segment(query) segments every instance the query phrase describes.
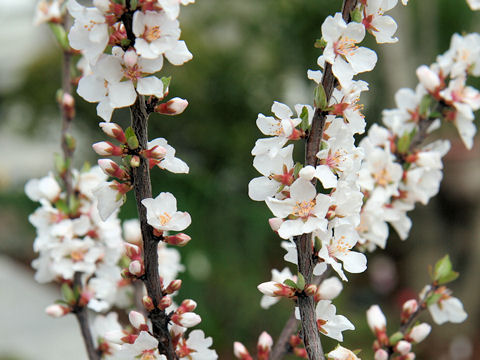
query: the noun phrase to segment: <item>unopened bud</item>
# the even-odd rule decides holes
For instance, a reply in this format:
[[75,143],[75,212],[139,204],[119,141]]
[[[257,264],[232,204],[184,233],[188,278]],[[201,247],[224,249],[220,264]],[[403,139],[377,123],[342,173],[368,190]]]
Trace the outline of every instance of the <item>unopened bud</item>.
[[201,322],[201,318],[198,314],[191,312],[186,312],[188,313],[180,314],[180,315],[175,313],[172,317],[171,320],[178,325],[188,328],[193,327],[197,325]]
[[72,119],[75,115],[75,102],[73,96],[67,93],[64,93],[62,97],[62,107],[66,117]]
[[440,80],[438,75],[427,66],[423,65],[417,68],[416,73],[420,83],[430,92],[434,92],[440,85]]
[[103,142],[98,142],[93,144],[92,147],[97,154],[101,156],[119,156],[123,154],[123,149],[120,147],[116,146],[111,143],[106,141],[101,141]]
[[386,350],[382,349],[378,349],[375,353],[374,356],[374,360],[388,360],[389,356],[388,352]]
[[159,305],[157,306],[162,310],[164,310],[172,305],[172,298],[168,296],[164,296],[160,301]]
[[134,167],[139,167],[140,165],[140,157],[136,155],[132,156],[132,157],[130,161],[130,166],[136,168]]
[[[131,219],[123,222],[123,233],[125,241],[126,241],[131,244],[129,245],[137,244],[141,244],[142,242],[142,237],[140,225],[138,219]],[[140,250],[140,249],[136,246],[138,250],[138,254]]]
[[266,332],[262,332],[258,340],[257,347],[257,356],[258,360],[268,360],[271,349],[273,345],[273,340],[271,336]]
[[293,352],[296,357],[308,359],[308,355],[306,350],[305,348],[301,348],[297,347],[293,349]]
[[412,346],[410,342],[403,340],[402,340],[398,342],[395,347],[395,350],[402,355],[405,355],[411,351]]
[[178,279],[171,281],[165,291],[166,294],[171,294],[177,291],[181,288],[182,282],[182,280]]
[[155,112],[157,112],[166,115],[176,115],[180,114],[185,110],[188,105],[188,101],[187,100],[176,97],[165,103],[161,103],[155,107]]
[[286,297],[290,298],[295,296],[295,294],[296,290],[289,286],[274,281],[270,281],[268,282],[262,283],[257,286],[258,290],[264,294],[268,296],[275,297],[279,296],[282,297]]
[[120,143],[125,144],[126,142],[126,137],[124,132],[122,128],[118,124],[109,122],[101,122],[99,125],[104,133],[108,136],[114,138],[120,142]]
[[157,145],[156,145],[151,148],[152,149],[144,150],[140,153],[148,159],[159,160],[163,159],[166,155],[168,150],[164,147]]
[[310,165],[308,165],[300,170],[299,175],[299,177],[303,179],[308,181],[312,180],[315,175],[316,171],[314,167]]
[[294,348],[302,344],[302,340],[299,336],[295,335],[291,335],[289,340],[289,344]]
[[120,166],[113,161],[109,159],[98,159],[98,164],[105,174],[119,179],[122,180],[128,180],[130,177],[127,172],[123,170]]
[[145,317],[140,313],[132,310],[129,314],[129,320],[132,326],[137,329],[141,329],[142,328],[147,324],[146,321]]
[[317,286],[313,284],[309,284],[311,285],[306,286],[304,290],[305,294],[308,296],[314,296],[317,291]]
[[132,260],[137,260],[141,258],[141,252],[139,247],[135,245],[127,243],[125,243],[125,245],[126,255]]
[[425,323],[421,323],[421,324],[414,326],[409,333],[408,332],[407,338],[417,343],[419,343],[425,339],[430,333],[431,331],[431,327],[429,324]]
[[415,353],[411,352],[407,354],[404,357],[405,360],[414,360],[416,356]]
[[[152,298],[146,295],[142,298],[142,302],[147,311],[151,311],[154,310],[155,307],[153,303]],[[161,299],[163,300],[165,297]]]
[[249,353],[245,346],[242,343],[238,342],[234,342],[234,355],[237,359],[244,360],[252,360],[252,358]]
[[182,313],[191,312],[195,310],[197,306],[197,303],[193,300],[189,299],[185,299],[181,304],[179,308],[175,311],[180,314]]
[[169,243],[167,244],[179,246],[181,247],[186,245],[191,239],[192,238],[188,235],[183,233],[179,233],[174,235],[164,237],[164,242]]
[[138,56],[135,51],[136,50],[129,50],[124,54],[123,58],[124,62],[127,67],[132,67],[136,65],[137,64]]
[[386,327],[386,319],[382,311],[378,305],[372,305],[367,311],[367,321],[370,328],[373,333],[375,333],[379,331],[385,331]]
[[418,302],[414,299],[412,299],[405,302],[402,307],[401,319],[402,323],[404,323],[408,321],[411,315],[417,311],[418,307]]
[[283,223],[283,219],[279,218],[270,218],[269,220],[269,224],[271,228],[274,232],[278,232],[279,229]]
[[68,307],[57,304],[51,304],[53,305],[49,305],[45,310],[45,311],[48,315],[52,317],[57,318],[61,317],[69,313],[72,310]]
[[105,333],[104,338],[109,342],[110,342],[121,345],[124,342],[123,339],[127,334],[122,330],[113,330]]
[[134,260],[136,261],[132,261],[129,266],[129,272],[134,275],[138,277],[138,276],[142,276],[144,273],[144,267],[140,261],[138,260]]

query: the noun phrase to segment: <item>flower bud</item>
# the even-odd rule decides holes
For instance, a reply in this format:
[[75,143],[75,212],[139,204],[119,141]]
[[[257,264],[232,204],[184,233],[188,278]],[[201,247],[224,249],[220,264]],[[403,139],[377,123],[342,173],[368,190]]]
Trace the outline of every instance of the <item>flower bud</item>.
[[314,296],[317,291],[317,286],[313,284],[309,284],[311,285],[306,286],[304,290],[305,294],[308,296]]
[[109,159],[98,159],[98,164],[105,174],[119,179],[122,180],[126,180],[130,178],[130,177],[127,172],[123,170],[120,166],[113,161]]
[[237,359],[244,360],[252,360],[252,358],[249,353],[245,346],[242,343],[238,342],[234,342],[234,355]]
[[170,236],[165,236],[164,238],[164,242],[169,244],[172,245],[180,246],[181,247],[186,245],[191,239],[191,237],[186,234],[182,233],[180,233]]
[[289,340],[289,344],[294,348],[302,344],[302,340],[299,336],[295,335],[291,335]]
[[101,122],[99,125],[104,133],[108,136],[114,138],[121,143],[124,144],[126,143],[126,138],[125,134],[123,130],[119,125],[115,123],[105,122]]
[[[155,306],[154,306],[152,298],[146,295],[142,298],[142,302],[147,311],[151,311],[154,310]],[[162,300],[166,298],[167,297],[163,297]]]
[[176,97],[165,103],[162,103],[156,106],[154,111],[165,115],[176,115],[180,114],[185,110],[188,105],[188,101],[187,100]]
[[172,322],[176,323],[178,325],[188,328],[193,327],[197,325],[201,322],[201,317],[197,314],[192,312],[188,312],[183,314],[179,314],[175,313],[171,318]]
[[121,345],[124,342],[123,339],[127,334],[122,330],[113,330],[105,333],[104,338],[109,342],[110,342]]
[[140,165],[140,157],[136,155],[132,156],[132,157],[130,161],[130,166],[133,167],[139,167]]
[[409,353],[412,347],[411,343],[407,341],[403,340],[402,340],[398,342],[395,347],[395,350],[402,355],[405,355]]
[[124,54],[123,58],[124,62],[127,67],[132,67],[136,65],[137,64],[138,56],[135,51],[136,50],[129,50]]
[[75,116],[75,102],[73,96],[67,93],[64,93],[62,97],[62,102],[61,104],[66,116],[71,119]]
[[308,355],[305,348],[301,348],[297,347],[293,349],[294,354],[296,357],[308,359]]
[[423,66],[418,67],[416,71],[416,73],[420,83],[430,92],[435,92],[440,85],[440,80],[438,75],[427,66],[425,65],[421,65]]
[[[140,250],[138,246],[133,244],[141,244],[142,240],[142,237],[140,225],[138,219],[130,219],[132,220],[127,220],[123,222],[123,233],[125,241],[126,241],[131,244],[129,245],[134,245],[138,250],[138,255],[140,255]],[[131,258],[132,258],[128,253],[127,251],[127,255]]]
[[278,231],[281,226],[283,222],[283,219],[279,218],[270,218],[269,220],[269,224],[271,228],[274,232],[278,232]]
[[193,300],[189,299],[185,299],[181,304],[179,308],[175,311],[180,314],[182,313],[191,312],[195,310],[197,306],[197,303]]
[[127,243],[125,243],[125,245],[126,255],[132,260],[139,260],[141,257],[141,252],[139,247],[135,245]]
[[299,177],[303,179],[308,181],[312,180],[315,175],[315,173],[316,171],[314,167],[310,165],[307,165],[307,166],[301,169],[299,173]]
[[375,352],[374,356],[374,360],[388,360],[389,356],[387,351],[383,349],[379,349]]
[[406,354],[404,358],[406,360],[414,360],[416,356],[413,352]]
[[129,314],[129,320],[131,324],[134,328],[139,329],[146,325],[146,320],[144,316],[140,313],[132,310]]
[[57,318],[61,317],[69,313],[72,310],[68,307],[57,304],[51,304],[53,305],[49,305],[45,310],[46,314],[52,317]]
[[172,305],[172,298],[168,296],[164,296],[160,301],[159,305],[158,306],[161,310],[165,310],[167,308]]
[[148,159],[160,160],[164,158],[165,157],[167,153],[167,149],[164,147],[157,145],[156,145],[151,148],[152,149],[144,150],[140,153],[145,156]]
[[290,298],[295,296],[295,294],[296,290],[286,285],[274,281],[270,281],[268,282],[262,283],[257,286],[258,290],[264,294],[268,296],[275,297],[279,296],[283,297],[287,297]]
[[101,141],[103,142],[98,142],[93,144],[92,147],[97,154],[101,156],[119,156],[123,154],[123,149],[120,147],[116,146],[111,143],[106,141]]
[[139,260],[135,260],[131,262],[129,266],[129,272],[133,275],[138,276],[136,277],[143,275],[144,273],[144,267],[140,261]]
[[407,336],[408,339],[410,339],[416,343],[420,343],[421,342],[429,335],[431,331],[431,327],[429,324],[425,323],[421,323],[421,324],[414,326],[410,331]]
[[338,296],[341,292],[343,290],[343,286],[340,280],[336,277],[332,277],[323,281],[318,288],[317,293],[319,300],[332,300]]
[[273,344],[273,340],[271,336],[266,332],[262,332],[258,340],[257,347],[257,356],[258,360],[268,360],[271,349]]
[[383,332],[386,330],[386,319],[382,311],[378,305],[372,305],[367,311],[367,321],[370,328],[373,333],[376,333],[380,331]]
[[407,322],[411,315],[417,311],[418,307],[418,302],[414,299],[410,299],[403,304],[402,308],[401,319],[402,323],[403,323]]
[[182,282],[182,280],[178,279],[171,281],[165,291],[166,294],[171,294],[177,291],[181,288]]

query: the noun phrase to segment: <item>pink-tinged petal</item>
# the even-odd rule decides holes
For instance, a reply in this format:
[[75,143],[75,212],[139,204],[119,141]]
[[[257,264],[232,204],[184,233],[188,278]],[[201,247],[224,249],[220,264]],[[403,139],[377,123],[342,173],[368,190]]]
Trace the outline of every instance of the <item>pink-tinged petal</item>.
[[349,251],[347,254],[337,257],[343,261],[343,268],[347,271],[351,273],[360,273],[365,271],[367,267],[367,260],[366,256],[362,253],[357,252],[353,251]]
[[129,106],[133,104],[136,100],[137,94],[133,85],[132,81],[123,81],[125,82],[114,83],[110,83],[108,87],[109,92],[108,97],[109,97],[110,105],[114,108],[119,108]]
[[375,67],[377,60],[377,54],[372,50],[364,47],[360,47],[354,52],[350,55],[347,56],[347,58],[352,67],[353,71],[356,73],[360,73],[370,71]]
[[191,216],[186,212],[176,212],[172,217],[170,221],[169,228],[170,230],[177,231],[182,231],[186,229],[191,223]]
[[272,213],[277,217],[281,218],[285,218],[289,216],[292,212],[294,207],[297,203],[292,199],[279,200],[274,198],[267,198],[266,203]]
[[164,91],[163,82],[158,78],[154,76],[147,77],[138,79],[137,86],[137,90],[139,94],[146,95],[153,95],[160,99],[164,97]]
[[251,180],[248,185],[248,194],[251,199],[255,201],[265,201],[269,197],[274,196],[279,188],[279,184],[277,181],[266,178],[268,177],[258,177]]
[[295,220],[287,220],[283,222],[279,230],[278,231],[279,236],[284,239],[289,239],[290,237],[299,235],[303,234],[303,230],[304,224],[302,220],[301,219],[297,219]]
[[340,84],[343,88],[347,88],[351,86],[353,76],[355,75],[355,72],[350,64],[346,62],[343,58],[337,57],[334,62],[332,66],[332,71],[336,78],[339,80]]
[[278,102],[275,101],[272,106],[271,109],[272,113],[274,113],[278,119],[285,119],[290,118],[293,114],[293,113],[290,108],[286,105],[282,103]]
[[291,185],[290,190],[290,194],[292,199],[297,202],[310,201],[314,199],[317,193],[315,188],[313,184],[306,180],[299,178]]
[[188,61],[190,61],[193,57],[192,53],[189,51],[184,41],[177,41],[174,47],[171,49],[165,51],[165,56],[171,64],[176,65],[181,65]]
[[88,75],[81,78],[78,85],[77,92],[84,99],[89,102],[98,102],[102,100],[107,94],[107,90],[104,85],[104,81],[100,77],[93,75]]
[[325,165],[318,165],[315,172],[315,177],[319,179],[325,189],[328,189],[336,187],[337,183],[337,178],[329,167]]

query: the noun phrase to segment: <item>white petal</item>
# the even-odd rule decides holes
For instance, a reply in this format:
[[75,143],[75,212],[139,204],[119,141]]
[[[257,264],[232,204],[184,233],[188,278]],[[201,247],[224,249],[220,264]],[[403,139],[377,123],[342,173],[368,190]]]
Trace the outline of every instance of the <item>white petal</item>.
[[139,94],[146,95],[153,95],[160,99],[164,97],[164,93],[163,82],[158,78],[154,76],[147,77],[138,79],[137,86],[137,90]]
[[109,92],[108,96],[110,104],[113,108],[119,108],[129,106],[133,104],[136,100],[137,94],[133,85],[132,81],[123,81],[125,82],[114,83],[110,83],[108,87]]

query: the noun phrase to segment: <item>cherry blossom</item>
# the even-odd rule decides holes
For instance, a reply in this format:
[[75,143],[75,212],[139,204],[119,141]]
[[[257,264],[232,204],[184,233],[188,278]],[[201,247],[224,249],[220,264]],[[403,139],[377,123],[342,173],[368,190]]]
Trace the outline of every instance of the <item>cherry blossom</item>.
[[162,231],[181,231],[187,228],[191,222],[191,216],[186,212],[181,212],[177,211],[177,205],[176,198],[171,193],[161,192],[155,199],[149,198],[142,200],[142,203],[145,207],[147,211],[147,222],[157,230]]

